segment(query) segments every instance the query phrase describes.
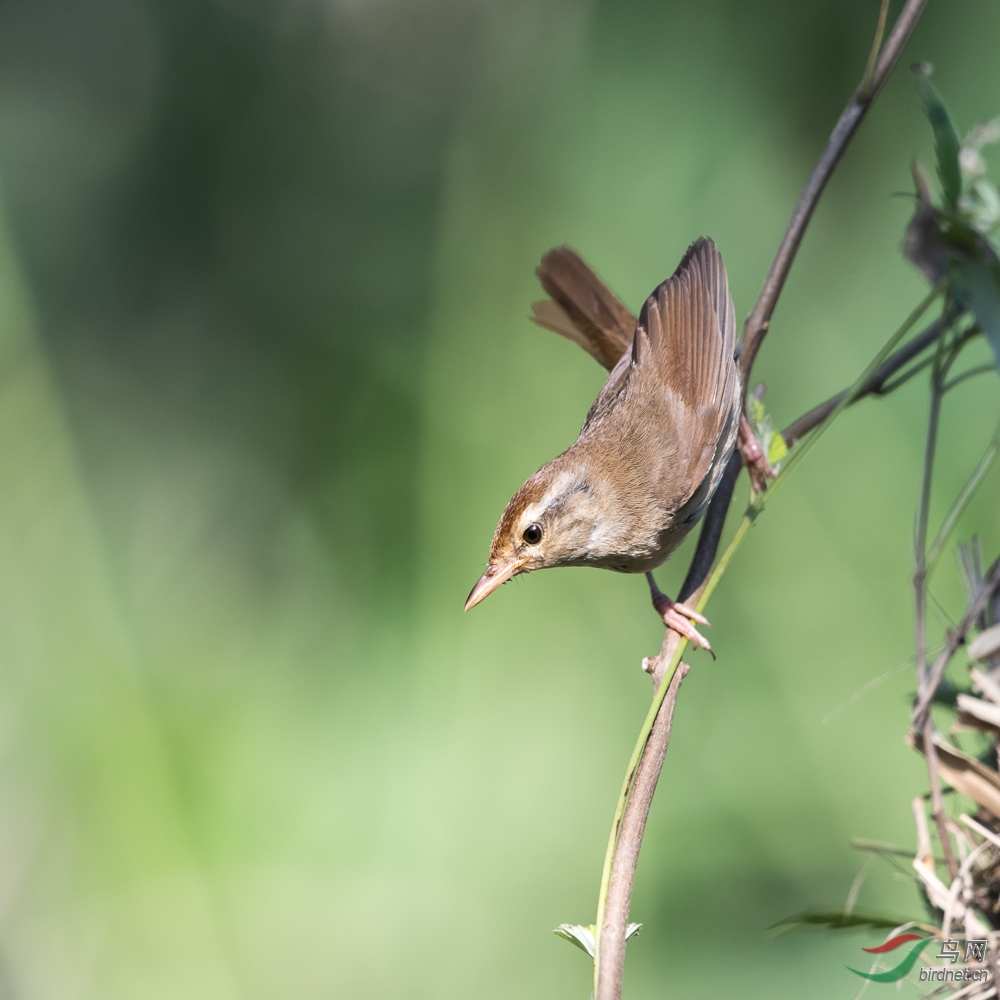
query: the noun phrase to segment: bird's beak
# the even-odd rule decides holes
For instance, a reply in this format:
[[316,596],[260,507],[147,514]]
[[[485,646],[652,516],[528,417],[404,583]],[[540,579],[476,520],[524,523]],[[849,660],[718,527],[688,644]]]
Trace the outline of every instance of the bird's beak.
[[524,564],[521,560],[502,565],[490,564],[472,589],[465,604],[465,612],[478,604],[501,585],[519,573]]

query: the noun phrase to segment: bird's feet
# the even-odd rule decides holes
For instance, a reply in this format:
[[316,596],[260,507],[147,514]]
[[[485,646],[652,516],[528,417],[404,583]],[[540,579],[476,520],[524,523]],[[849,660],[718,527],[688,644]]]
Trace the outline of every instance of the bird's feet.
[[659,590],[651,573],[647,573],[653,606],[666,626],[683,636],[697,648],[706,649],[714,659],[715,655],[708,641],[702,636],[693,623],[704,625],[711,627],[710,622],[698,612],[682,603],[672,601],[666,594]]
[[738,446],[753,487],[754,491],[759,493],[767,490],[767,480],[776,478],[777,473],[770,464],[745,415],[741,413],[738,436]]

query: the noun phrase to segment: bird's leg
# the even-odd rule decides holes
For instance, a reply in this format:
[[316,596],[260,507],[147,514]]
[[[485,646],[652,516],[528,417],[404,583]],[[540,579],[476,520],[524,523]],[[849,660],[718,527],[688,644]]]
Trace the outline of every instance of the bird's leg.
[[695,610],[681,603],[673,601],[659,589],[651,572],[646,572],[646,576],[649,584],[653,606],[667,627],[672,629],[687,639],[696,647],[706,649],[714,657],[710,644],[698,631],[692,622],[696,622],[711,627],[707,619]]
[[738,434],[738,446],[755,492],[762,492],[767,489],[767,480],[776,478],[777,474],[770,464],[745,415],[741,413]]

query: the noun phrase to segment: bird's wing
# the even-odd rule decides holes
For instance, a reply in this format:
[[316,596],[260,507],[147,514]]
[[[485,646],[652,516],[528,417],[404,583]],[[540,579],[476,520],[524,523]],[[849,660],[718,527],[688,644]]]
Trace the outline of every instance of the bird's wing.
[[539,325],[572,340],[610,371],[632,344],[636,319],[627,308],[577,254],[566,246],[548,251],[535,272],[550,298],[533,304],[533,321]]
[[[735,315],[722,258],[711,239],[701,238],[690,247],[672,277],[660,284],[645,302],[636,327],[631,352],[619,361],[591,410],[583,431],[614,416],[608,430],[620,422],[642,438],[652,464],[662,465],[658,475],[665,480],[657,490],[675,510],[691,498],[713,470],[722,473],[717,456],[733,447],[738,422],[740,399],[739,372],[733,358],[735,346]],[[658,464],[655,455],[670,457]]]

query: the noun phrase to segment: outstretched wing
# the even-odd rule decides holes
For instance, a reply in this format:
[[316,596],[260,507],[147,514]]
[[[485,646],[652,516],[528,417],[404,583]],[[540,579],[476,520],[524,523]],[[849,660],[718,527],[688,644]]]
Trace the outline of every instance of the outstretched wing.
[[536,273],[550,299],[533,304],[533,321],[539,325],[572,340],[609,370],[613,368],[632,343],[636,319],[627,308],[575,252],[564,246],[552,250],[544,255]]
[[711,239],[701,238],[690,247],[672,277],[660,284],[645,302],[636,327],[631,352],[618,362],[589,414],[583,431],[610,418],[626,416],[629,427],[638,427],[650,450],[650,462],[658,462],[654,455],[665,456],[659,474],[663,481],[656,492],[671,499],[670,505],[675,511],[690,502],[688,511],[696,520],[715,487],[725,457],[735,442],[741,397],[738,370],[733,358],[735,346],[735,315],[722,258]]

